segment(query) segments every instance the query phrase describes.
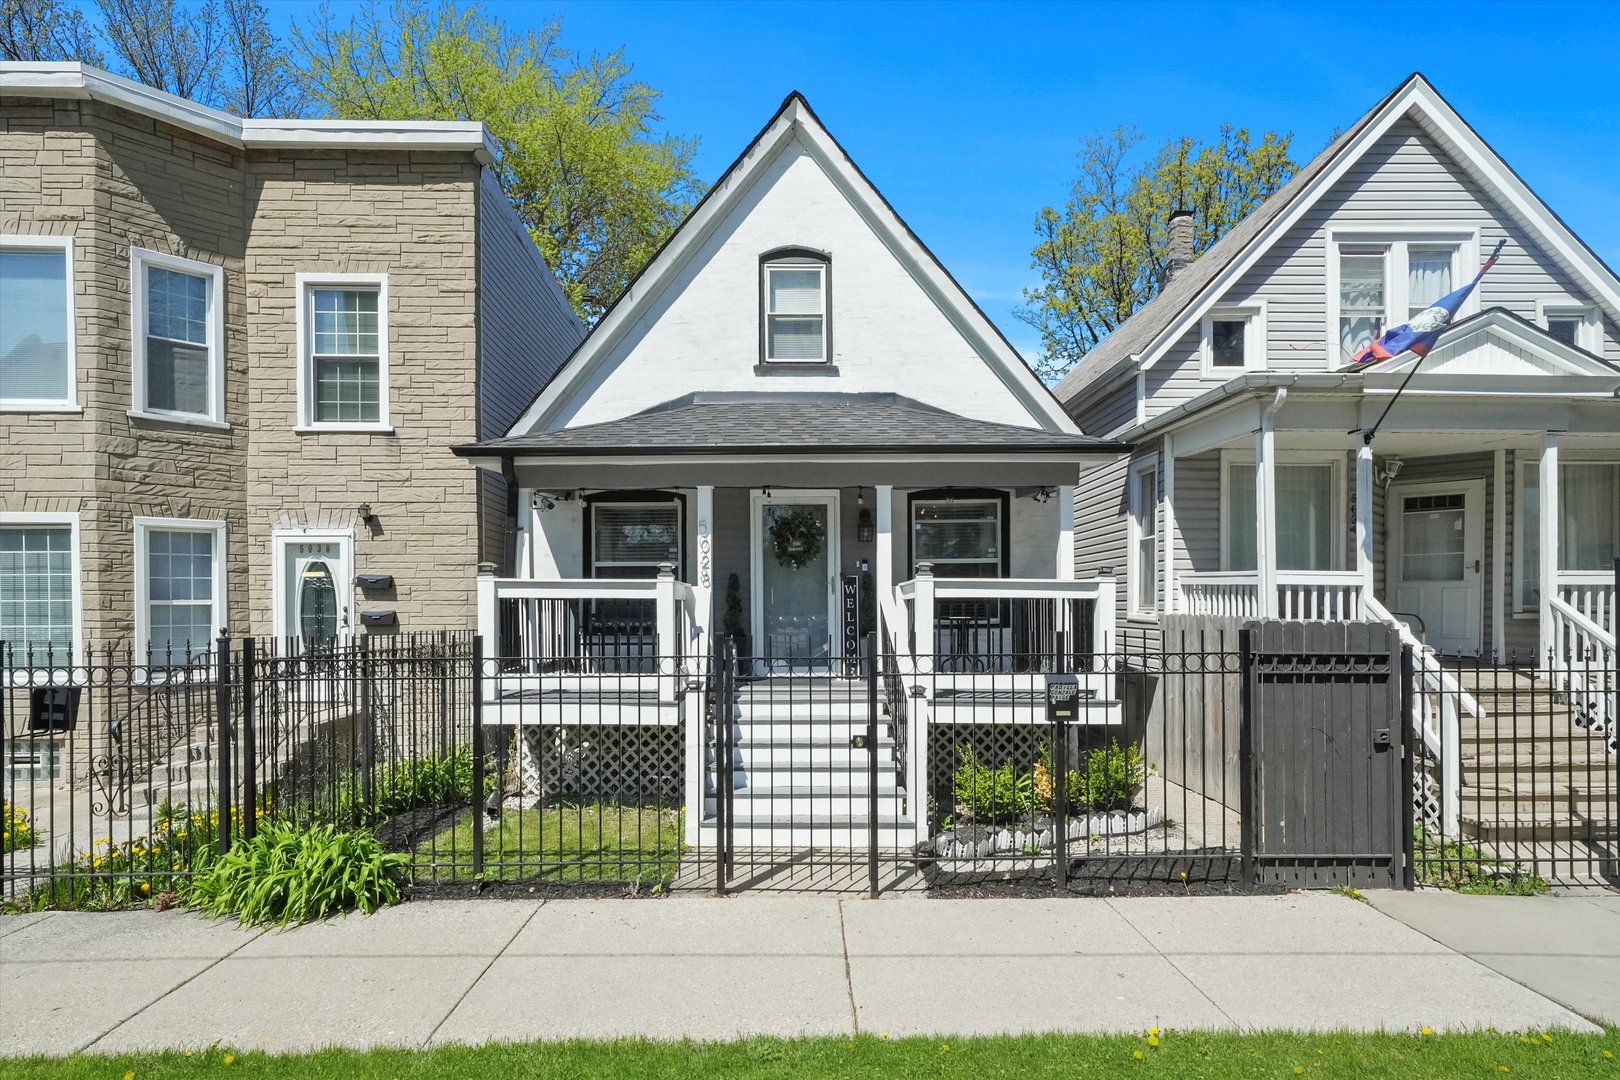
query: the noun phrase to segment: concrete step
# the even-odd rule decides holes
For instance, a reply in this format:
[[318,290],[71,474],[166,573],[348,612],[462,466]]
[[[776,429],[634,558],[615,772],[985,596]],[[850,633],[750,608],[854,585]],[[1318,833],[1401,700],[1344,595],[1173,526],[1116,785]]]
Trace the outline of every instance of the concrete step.
[[[785,790],[850,791],[868,791],[872,785],[867,767],[809,769],[797,767],[779,767],[761,766],[739,761],[733,769],[738,791],[745,787],[756,792],[768,792]],[[879,761],[877,788],[880,792],[894,789],[898,781],[898,774],[893,761]]]
[[[733,723],[732,731],[737,740],[758,743],[809,741],[849,741],[854,735],[866,733],[869,725],[865,717],[834,720],[755,716],[741,719]],[[879,735],[887,735],[887,724],[881,719],[878,726]]]
[[[769,821],[787,821],[797,825],[815,826],[853,821],[865,822],[871,808],[871,798],[867,792],[796,791],[791,793],[776,791],[757,792],[749,788],[736,790],[733,803],[738,822]],[[891,787],[888,791],[878,791],[877,802],[879,821],[896,819],[905,799],[904,794]]]
[[1620,839],[1620,822],[1554,820],[1549,818],[1517,817],[1510,816],[1492,817],[1483,815],[1471,816],[1465,813],[1462,820],[1463,833],[1468,839],[1492,843],[1523,842],[1583,842],[1587,841],[1614,842]]
[[[773,821],[762,819],[747,820],[739,818],[730,830],[732,841],[739,848],[815,848],[867,849],[869,834],[866,818],[863,814],[858,820],[819,822],[812,826],[785,820]],[[916,824],[908,819],[879,820],[877,844],[880,849],[914,849],[918,834]],[[712,810],[700,826],[699,847],[713,848],[717,835]]]
[[[865,749],[855,749],[846,741],[826,743],[793,742],[787,743],[739,744],[732,759],[754,767],[788,767],[810,769],[849,769],[866,767],[869,751]],[[880,740],[877,749],[880,762],[893,759],[893,743]]]

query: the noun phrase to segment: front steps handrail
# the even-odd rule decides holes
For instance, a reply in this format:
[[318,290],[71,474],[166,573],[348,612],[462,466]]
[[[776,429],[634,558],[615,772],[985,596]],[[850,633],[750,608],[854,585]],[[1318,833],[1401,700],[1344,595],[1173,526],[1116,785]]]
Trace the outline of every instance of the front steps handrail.
[[1616,754],[1620,733],[1616,729],[1614,670],[1616,636],[1557,595],[1548,599],[1552,647],[1547,661],[1557,688],[1568,696],[1575,726],[1606,738],[1606,750],[1611,755]]

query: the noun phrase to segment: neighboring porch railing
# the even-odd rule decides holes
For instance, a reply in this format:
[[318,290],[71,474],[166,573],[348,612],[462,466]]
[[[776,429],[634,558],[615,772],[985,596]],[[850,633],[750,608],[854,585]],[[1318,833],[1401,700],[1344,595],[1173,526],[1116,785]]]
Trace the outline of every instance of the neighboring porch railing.
[[569,673],[588,679],[595,676],[612,677],[615,687],[622,687],[626,677],[639,677],[666,702],[677,698],[688,659],[702,655],[700,617],[692,585],[674,579],[672,564],[665,564],[656,580],[585,579],[557,580],[501,579],[485,573],[478,578],[479,631],[492,646],[485,676],[486,700],[493,700],[496,671],[507,673],[503,686],[514,686],[511,675]]
[[897,649],[942,672],[1001,673],[1081,672],[1101,669],[1114,637],[1114,581],[1111,574],[1088,580],[935,578],[928,563],[921,563],[916,577],[895,587],[897,603],[885,613],[899,633]]
[[[1290,620],[1313,621],[1360,620],[1362,616],[1363,577],[1358,571],[1280,571],[1277,575],[1277,608],[1274,617]],[[1259,575],[1253,571],[1188,574],[1179,581],[1182,611],[1188,614],[1243,618],[1261,618]]]
[[1615,755],[1620,734],[1616,729],[1616,642],[1615,633],[1560,597],[1549,601],[1551,646],[1548,665],[1557,690],[1568,697],[1577,726],[1605,736],[1608,752]]
[[1600,572],[1584,572],[1560,571],[1557,576],[1557,599],[1606,632],[1612,640],[1617,630],[1614,585],[1614,575]]

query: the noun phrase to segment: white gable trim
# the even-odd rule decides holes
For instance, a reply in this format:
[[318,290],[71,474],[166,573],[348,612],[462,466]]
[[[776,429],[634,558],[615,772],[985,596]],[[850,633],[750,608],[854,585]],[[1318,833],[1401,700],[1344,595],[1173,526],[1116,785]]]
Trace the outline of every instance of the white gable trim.
[[673,278],[731,212],[785,146],[797,136],[829,178],[973,349],[988,360],[993,370],[1043,430],[1073,433],[1079,431],[1060,404],[967,294],[904,223],[821,124],[802,97],[795,92],[603,318],[506,434],[519,436],[540,429],[577,395],[591,393],[594,375]]
[[1345,146],[1331,166],[1319,173],[1267,227],[1251,241],[1248,247],[1209,283],[1201,294],[1142,351],[1141,368],[1156,364],[1187,331],[1199,325],[1206,311],[1248,273],[1274,244],[1287,235],[1383,136],[1410,113],[1529,231],[1538,235],[1563,268],[1589,288],[1594,298],[1611,317],[1620,321],[1620,280],[1562,222],[1421,76],[1414,76],[1386,102],[1381,112]]
[[[1443,365],[1472,351],[1488,341],[1494,341],[1521,349],[1546,363],[1552,369],[1544,375],[1606,376],[1613,378],[1620,372],[1599,358],[1555,339],[1539,328],[1526,325],[1502,309],[1491,309],[1469,322],[1443,334],[1432,353],[1422,360],[1411,354],[1384,363],[1370,370],[1386,374],[1404,373],[1423,363],[1423,375],[1444,375],[1452,378],[1467,379],[1469,372],[1443,372]],[[1490,373],[1489,377],[1498,377],[1498,373]]]

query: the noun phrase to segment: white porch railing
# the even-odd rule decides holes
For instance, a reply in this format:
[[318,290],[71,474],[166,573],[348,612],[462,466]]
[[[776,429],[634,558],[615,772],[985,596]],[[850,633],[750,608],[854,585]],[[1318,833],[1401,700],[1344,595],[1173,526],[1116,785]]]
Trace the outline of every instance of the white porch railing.
[[1549,665],[1556,688],[1568,697],[1577,726],[1605,736],[1608,753],[1615,754],[1620,741],[1617,723],[1615,668],[1616,658],[1616,639],[1611,624],[1604,626],[1559,596],[1549,601],[1551,650]]
[[661,703],[675,702],[690,666],[687,660],[700,655],[704,647],[696,598],[691,585],[674,579],[672,565],[666,564],[658,578],[649,580],[582,579],[564,580],[501,579],[485,573],[478,577],[478,628],[485,643],[484,700],[494,700],[498,681],[502,690],[520,690],[522,674],[560,671],[578,674],[580,690],[598,676],[620,690],[632,685],[656,692]]
[[1581,614],[1584,618],[1607,632],[1612,640],[1617,630],[1613,573],[1561,571],[1557,575],[1557,599]]
[[[1280,571],[1277,575],[1277,604],[1275,617],[1289,620],[1320,621],[1358,620],[1362,618],[1363,577],[1358,571]],[[1187,574],[1179,580],[1182,611],[1189,614],[1244,618],[1262,617],[1258,574],[1252,571]]]
[[1088,580],[1030,579],[935,578],[928,563],[921,563],[916,577],[897,586],[893,622],[919,670],[991,673],[1105,671],[1114,640],[1115,583],[1111,574]]

